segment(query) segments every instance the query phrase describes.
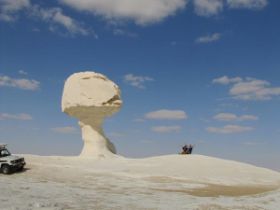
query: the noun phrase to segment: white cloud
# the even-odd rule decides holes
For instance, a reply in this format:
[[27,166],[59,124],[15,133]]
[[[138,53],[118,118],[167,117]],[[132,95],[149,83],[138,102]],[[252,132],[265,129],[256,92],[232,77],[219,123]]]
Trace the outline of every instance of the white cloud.
[[173,41],[169,44],[171,44],[171,46],[175,46],[179,44],[175,41]]
[[254,121],[258,120],[258,117],[253,115],[244,115],[238,116],[234,114],[230,113],[220,113],[218,114],[213,117],[215,120],[224,121]]
[[31,16],[40,18],[42,20],[47,23],[51,24],[50,29],[51,31],[55,31],[58,29],[55,27],[59,26],[62,27],[71,34],[75,35],[76,34],[84,35],[85,36],[90,34],[94,34],[95,33],[91,30],[84,27],[83,24],[68,16],[64,14],[61,8],[50,8],[46,9],[41,7],[37,5],[33,5],[32,8]]
[[156,127],[152,127],[151,130],[158,133],[167,133],[178,132],[182,129],[181,128],[180,126],[154,126]]
[[[224,4],[224,0],[193,0],[195,12],[197,15],[209,17],[210,16],[216,15],[223,11]],[[263,9],[266,5],[267,7],[268,1],[266,0],[226,0],[225,4],[231,9],[243,9],[241,8],[257,10],[258,9]]]
[[210,16],[215,15],[222,11],[223,9],[223,0],[193,0],[194,2],[195,12],[197,15],[204,16]]
[[206,130],[211,133],[215,133],[228,134],[239,133],[246,132],[250,131],[254,129],[253,127],[242,126],[234,125],[227,125],[223,127],[207,127]]
[[255,121],[259,119],[258,116],[250,115],[241,115],[243,116],[239,116],[238,119],[241,121],[247,121],[248,120]]
[[35,90],[39,89],[40,83],[39,81],[34,80],[19,78],[16,79],[8,77],[9,76],[0,76],[0,88],[1,86],[8,87],[12,87],[27,90]]
[[146,119],[163,120],[180,120],[187,119],[187,115],[184,111],[180,110],[171,110],[161,109],[163,110],[159,110],[148,113],[145,116]]
[[0,120],[21,120],[25,121],[28,120],[32,120],[32,116],[28,114],[24,113],[18,114],[12,114],[4,113],[0,113]]
[[230,88],[229,93],[234,99],[249,100],[268,100],[272,99],[273,96],[280,96],[280,87],[272,87],[270,83],[269,82],[265,80],[261,80],[253,78],[249,78],[249,77],[243,79],[238,77],[234,78],[229,78],[226,76],[224,76],[225,79],[218,78],[213,80],[213,83],[223,84],[224,85],[228,84],[227,85],[231,84],[232,85]]
[[33,28],[32,31],[35,32],[39,32],[42,31],[38,28]]
[[124,81],[132,86],[142,89],[145,88],[144,83],[148,81],[154,81],[153,78],[152,78],[145,76],[138,76],[131,74],[126,74],[124,77]]
[[57,127],[50,129],[53,131],[58,133],[67,134],[76,134],[78,132],[77,129],[77,128],[69,126],[65,126],[67,127]]
[[265,7],[266,5],[267,7],[268,1],[266,0],[227,0],[227,3],[230,8],[235,9],[243,8],[250,9],[261,9]]
[[132,121],[134,122],[145,122],[145,120],[141,118],[137,118]]
[[224,77],[216,78],[211,82],[213,83],[225,85],[227,85],[231,83],[235,83],[243,81],[242,80],[242,78],[238,77],[230,78],[226,76],[222,76]]
[[213,34],[199,37],[194,41],[197,43],[208,43],[217,41],[221,38],[221,34],[219,33],[215,33]]
[[255,79],[247,78],[245,81],[237,83],[233,85],[230,90],[230,94],[235,98],[237,99],[248,100],[268,100],[272,99],[273,96],[279,96],[280,94],[280,87],[271,87],[271,85],[268,81]]
[[30,1],[28,0],[0,0],[0,6],[1,4],[0,11],[0,20],[9,22],[14,21],[18,18],[17,17],[16,13],[25,8],[28,8],[30,5]]
[[[224,5],[224,0],[193,0],[195,13],[200,16],[204,16],[207,17],[211,16],[216,15],[223,11]],[[243,9],[241,8],[250,9],[254,9],[252,10],[260,9],[264,8],[268,3],[268,1],[266,0],[226,0],[225,3],[230,9]]]
[[113,28],[113,34],[117,36],[125,36],[134,38],[138,36],[136,33],[130,32],[119,28],[115,28],[114,30]]
[[59,28],[58,26],[62,27],[68,32],[73,35],[78,34],[82,35],[86,35],[93,34],[97,39],[97,35],[92,30],[87,28],[81,23],[71,17],[64,14],[61,8],[56,7],[52,8],[43,8],[38,5],[31,5],[30,0],[0,0],[1,5],[0,10],[0,20],[5,21],[9,21],[9,22],[17,20],[18,13],[22,10],[26,12],[30,17],[34,18],[38,18],[45,22],[50,23],[50,31],[56,32]]
[[[190,0],[114,0],[58,0],[62,3],[82,12],[90,13],[96,16],[101,16],[109,22],[117,22],[129,20],[141,25],[153,24],[154,23],[159,22],[170,16],[174,15],[179,11],[184,9]],[[39,7],[40,13],[51,13],[51,17],[47,17],[49,23],[52,22],[60,25],[66,28],[70,32],[83,35],[94,34],[91,29],[85,28],[82,24],[70,17],[63,14],[61,8],[54,8],[44,9],[37,5],[35,7]],[[34,6],[31,5],[30,0],[0,0],[1,7],[0,8],[0,20],[9,22],[14,21],[18,18],[18,14],[21,10],[31,14],[34,9]],[[197,15],[208,17],[215,15],[223,11],[224,5],[224,0],[193,0],[194,10]],[[256,10],[264,8],[268,4],[268,0],[225,0],[227,7],[231,9],[241,9],[243,8]],[[52,30],[56,30],[53,25],[49,27]]]
[[63,3],[76,9],[80,11],[85,11],[91,13],[95,15],[101,16],[108,20],[132,20],[137,24],[144,25],[153,23],[161,21],[167,17],[175,14],[179,9],[184,9],[188,1],[189,0],[126,0],[78,0],[59,0]]
[[248,146],[255,146],[262,145],[266,144],[266,142],[262,142],[250,141],[245,141],[247,142],[243,142],[242,144]]
[[28,75],[28,73],[22,70],[19,70],[18,73],[22,75]]

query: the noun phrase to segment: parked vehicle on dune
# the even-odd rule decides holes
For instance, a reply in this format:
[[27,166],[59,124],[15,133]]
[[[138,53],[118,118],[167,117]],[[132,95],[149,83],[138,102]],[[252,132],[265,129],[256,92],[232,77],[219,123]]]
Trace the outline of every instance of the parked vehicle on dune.
[[23,157],[17,156],[11,154],[6,147],[8,146],[4,144],[0,144],[0,168],[2,173],[5,174],[9,174],[16,171],[22,171],[26,163]]

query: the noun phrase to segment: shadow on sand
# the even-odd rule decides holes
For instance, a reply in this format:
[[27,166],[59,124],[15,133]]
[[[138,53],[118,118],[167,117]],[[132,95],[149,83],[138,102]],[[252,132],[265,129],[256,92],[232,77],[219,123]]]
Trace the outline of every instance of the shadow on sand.
[[[8,174],[4,174],[6,175],[11,176],[13,175],[25,173],[27,171],[31,170],[31,168],[24,168],[21,170],[16,170],[12,171]],[[5,175],[2,173],[0,173],[0,175]]]

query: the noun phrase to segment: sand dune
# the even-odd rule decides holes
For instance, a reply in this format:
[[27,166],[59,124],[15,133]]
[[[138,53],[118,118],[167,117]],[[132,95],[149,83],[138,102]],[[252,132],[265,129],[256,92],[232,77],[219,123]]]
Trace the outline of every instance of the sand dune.
[[[1,175],[0,183],[1,193],[0,199],[1,203],[0,209],[81,209],[277,209],[276,206],[280,205],[280,173],[263,168],[257,167],[247,164],[199,155],[184,156],[180,155],[173,155],[154,157],[142,159],[130,159],[118,156],[110,159],[101,159],[74,157],[51,157],[28,155],[24,155],[28,164],[25,172],[7,176]],[[209,207],[205,206],[207,202]]]

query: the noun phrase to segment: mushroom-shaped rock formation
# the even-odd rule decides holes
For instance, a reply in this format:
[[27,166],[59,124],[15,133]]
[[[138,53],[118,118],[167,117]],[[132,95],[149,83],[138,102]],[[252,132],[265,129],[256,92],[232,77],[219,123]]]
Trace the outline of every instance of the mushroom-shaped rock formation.
[[120,90],[116,84],[103,75],[95,72],[81,72],[71,75],[65,82],[62,100],[62,111],[73,117],[78,118],[82,133],[82,137],[84,142],[84,146],[80,156],[95,157],[113,157],[116,152],[114,145],[105,137],[102,126],[104,119],[120,110],[122,103],[120,96]]

